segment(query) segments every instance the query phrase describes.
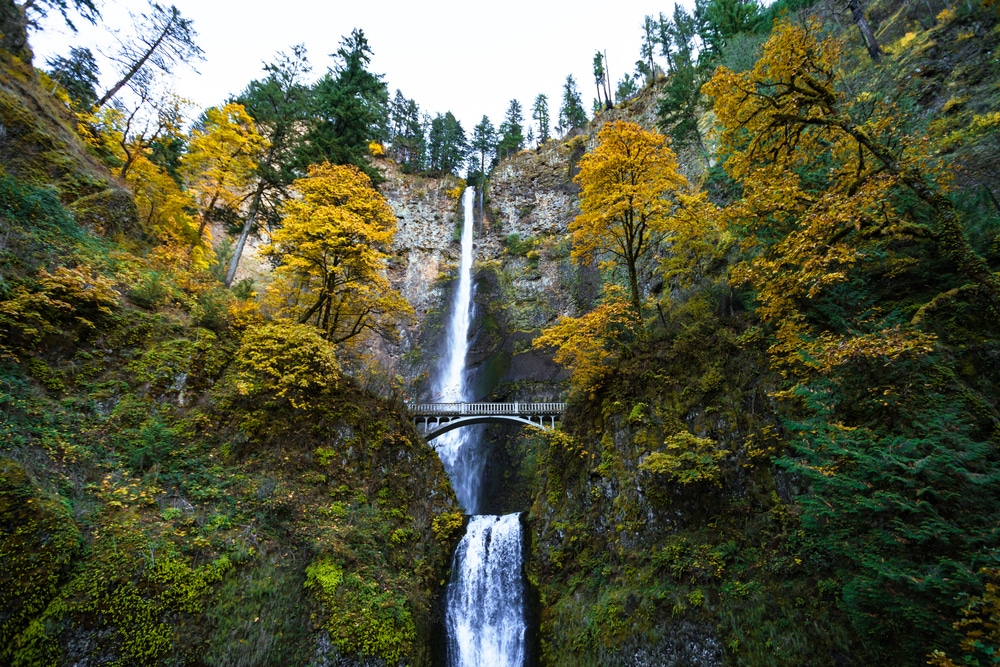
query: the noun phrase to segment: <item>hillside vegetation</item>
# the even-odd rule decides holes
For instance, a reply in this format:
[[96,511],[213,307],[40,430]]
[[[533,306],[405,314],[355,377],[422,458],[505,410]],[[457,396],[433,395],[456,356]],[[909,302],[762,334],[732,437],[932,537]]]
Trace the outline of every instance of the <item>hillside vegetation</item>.
[[[331,70],[307,86],[304,50],[282,54],[236,98],[207,111],[185,132],[181,99],[161,99],[141,131],[122,104],[101,107],[87,78],[32,68],[27,45],[5,33],[0,65],[0,663],[15,665],[428,665],[440,662],[439,597],[464,520],[439,460],[409,422],[401,398],[428,379],[396,377],[387,348],[424,374],[434,355],[412,341],[438,342],[450,270],[437,242],[450,238],[460,165],[476,159],[468,181],[485,184],[481,223],[498,238],[485,239],[478,274],[477,384],[505,400],[563,392],[570,403],[561,431],[502,433],[491,503],[525,512],[540,661],[547,665],[989,665],[1000,651],[1000,173],[1000,18],[991,3],[925,4],[880,0],[854,14],[830,3],[710,1],[646,24],[642,66],[605,97],[590,126],[571,77],[553,138],[546,99],[535,100],[538,146],[529,152],[516,99],[498,133],[486,117],[470,141],[451,112],[422,123],[418,106],[368,70],[371,52],[360,29],[343,40]],[[409,235],[441,270],[408,271],[406,248],[392,250],[399,216],[379,190],[384,162],[412,205]],[[273,268],[252,280],[237,272],[245,243],[256,237]],[[435,288],[417,304],[406,302],[399,280]],[[527,180],[545,194],[543,206],[518,188]],[[421,333],[410,319],[414,310],[429,315]]]

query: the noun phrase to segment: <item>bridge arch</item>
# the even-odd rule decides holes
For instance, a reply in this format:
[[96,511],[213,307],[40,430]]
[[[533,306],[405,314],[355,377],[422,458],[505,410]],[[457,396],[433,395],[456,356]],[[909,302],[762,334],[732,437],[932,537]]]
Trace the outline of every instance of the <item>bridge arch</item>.
[[429,442],[441,435],[452,430],[465,426],[487,423],[511,423],[531,426],[546,429],[550,427],[524,417],[503,415],[484,415],[482,416],[475,416],[456,418],[433,427],[423,433],[424,438]]
[[408,403],[407,407],[414,424],[428,441],[461,426],[488,423],[507,423],[533,426],[545,429],[554,429],[557,421],[565,410],[565,404],[552,402],[544,403],[516,403]]

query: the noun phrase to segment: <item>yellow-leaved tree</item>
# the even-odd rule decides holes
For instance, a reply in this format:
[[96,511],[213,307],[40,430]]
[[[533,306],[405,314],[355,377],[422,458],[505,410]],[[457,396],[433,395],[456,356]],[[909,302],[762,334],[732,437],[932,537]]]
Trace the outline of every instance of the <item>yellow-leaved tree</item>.
[[548,347],[555,348],[554,360],[571,371],[571,387],[574,393],[593,398],[598,387],[611,369],[611,365],[640,334],[640,325],[630,300],[622,288],[616,284],[605,285],[602,302],[591,311],[577,318],[562,316],[556,324],[545,329],[533,342],[533,347],[537,349]]
[[572,259],[585,263],[605,257],[606,268],[625,267],[630,300],[636,319],[641,317],[641,296],[639,275],[643,260],[654,250],[657,242],[668,228],[672,210],[671,195],[686,185],[686,179],[678,173],[677,161],[664,136],[627,121],[615,121],[604,125],[598,135],[598,146],[580,160],[580,173],[574,179],[581,185],[580,201],[581,213],[569,226],[573,241]]
[[[832,368],[852,358],[890,359],[931,350],[932,336],[888,320],[882,325],[869,312],[865,321],[850,322],[847,334],[814,323],[815,299],[847,290],[862,270],[891,277],[905,271],[916,260],[901,251],[917,242],[932,242],[969,282],[963,287],[940,294],[916,312],[911,324],[918,324],[925,310],[963,290],[977,290],[995,301],[1000,298],[1000,281],[972,246],[947,192],[947,175],[936,168],[925,150],[925,139],[901,132],[899,111],[872,91],[851,92],[840,80],[841,43],[833,38],[823,38],[819,23],[800,25],[778,23],[753,69],[738,73],[720,67],[702,90],[712,97],[719,125],[720,153],[729,154],[725,169],[743,188],[743,198],[725,212],[737,225],[748,231],[747,242],[756,256],[733,273],[736,280],[753,283],[761,304],[758,314],[775,325],[778,341],[771,351],[799,370]],[[919,217],[895,204],[914,195],[921,207]]]
[[211,108],[206,111],[203,126],[193,131],[179,171],[196,202],[199,218],[198,239],[202,238],[208,223],[213,220],[233,222],[242,215],[242,207],[250,192],[250,186],[259,160],[268,147],[268,142],[257,132],[254,122],[241,104],[229,103],[221,109]]
[[[801,370],[825,370],[857,357],[888,359],[930,351],[934,337],[897,322],[853,322],[846,334],[814,323],[807,312],[816,299],[847,288],[862,267],[891,276],[904,271],[914,261],[896,250],[916,241],[933,241],[969,281],[968,287],[1000,298],[1000,283],[970,244],[954,206],[946,195],[946,176],[936,170],[923,149],[923,140],[900,132],[898,111],[871,92],[850,93],[840,82],[841,43],[832,38],[822,38],[819,24],[796,25],[786,22],[777,25],[753,69],[739,73],[720,67],[702,90],[714,98],[714,107],[720,126],[720,151],[729,154],[725,169],[742,185],[744,197],[726,211],[729,217],[748,232],[756,257],[733,272],[735,280],[753,283],[761,304],[759,315],[776,326],[777,342],[771,350],[784,362]],[[927,222],[922,222],[893,205],[906,193],[921,201]]]
[[388,251],[396,230],[396,217],[384,197],[373,188],[370,178],[355,166],[334,165],[327,162],[310,166],[307,177],[296,180],[293,185],[299,196],[284,204],[282,227],[272,234],[271,243],[262,249],[262,254],[278,260],[274,280],[268,288],[268,301],[278,314],[318,327],[325,338],[334,343],[341,343],[368,331],[392,338],[396,335],[399,322],[413,313],[410,305],[389,283],[386,274]]

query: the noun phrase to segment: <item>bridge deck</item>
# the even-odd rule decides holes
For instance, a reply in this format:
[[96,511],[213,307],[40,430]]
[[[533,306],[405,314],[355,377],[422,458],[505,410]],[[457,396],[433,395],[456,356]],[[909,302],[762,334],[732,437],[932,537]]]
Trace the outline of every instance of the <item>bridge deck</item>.
[[499,415],[508,416],[546,416],[561,415],[565,410],[565,403],[550,402],[546,403],[527,403],[515,402],[513,403],[427,403],[407,404],[411,415],[415,417],[447,417]]

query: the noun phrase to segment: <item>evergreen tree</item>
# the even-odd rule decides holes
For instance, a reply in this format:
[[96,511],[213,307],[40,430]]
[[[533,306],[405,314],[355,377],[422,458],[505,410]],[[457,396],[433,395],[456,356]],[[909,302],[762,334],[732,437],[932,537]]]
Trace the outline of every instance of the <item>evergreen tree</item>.
[[557,130],[564,135],[572,131],[584,127],[588,121],[587,115],[582,103],[581,97],[574,79],[572,75],[568,75],[564,84],[562,105],[560,109]]
[[72,47],[68,59],[61,56],[51,58],[46,62],[49,67],[49,76],[63,87],[69,95],[75,107],[81,110],[89,110],[97,100],[96,86],[98,82],[99,68],[91,50],[85,47]]
[[404,172],[416,171],[422,168],[427,146],[426,138],[419,107],[415,101],[404,96],[398,89],[390,108],[390,154],[402,167]]
[[294,45],[290,54],[279,53],[275,62],[264,66],[265,78],[251,82],[237,100],[253,118],[257,131],[269,144],[268,149],[257,164],[256,179],[248,211],[238,238],[226,277],[226,285],[232,285],[247,238],[258,233],[261,222],[273,229],[280,220],[279,206],[288,199],[288,188],[298,175],[295,170],[295,155],[302,149],[303,137],[298,128],[309,117],[309,88],[303,83],[303,77],[311,70],[304,45]]
[[762,16],[760,5],[754,0],[696,0],[696,15],[702,24],[700,32],[703,39],[714,54],[718,56],[729,39],[741,33],[754,31],[760,23]]
[[619,82],[617,85],[615,96],[616,103],[621,103],[635,96],[639,90],[636,78],[627,73]]
[[300,165],[320,163],[325,160],[335,164],[355,164],[377,181],[378,173],[369,165],[368,146],[371,141],[386,139],[388,119],[388,92],[381,76],[368,71],[372,52],[362,30],[356,28],[349,37],[344,38],[335,56],[338,62],[334,70],[327,72],[316,84],[313,90],[312,112],[314,119],[306,134],[306,142],[299,159]]
[[694,61],[694,42],[698,29],[696,17],[687,13],[681,6],[675,6],[673,20],[665,20],[666,30],[674,49],[672,56],[674,69],[658,102],[657,112],[659,128],[671,137],[678,148],[694,144],[705,154],[705,149],[698,125],[698,118],[702,101],[701,88],[705,78],[704,68]]
[[484,115],[481,121],[474,129],[470,149],[479,156],[475,166],[478,173],[475,179],[479,184],[484,180],[488,161],[492,163],[498,147],[498,136],[496,130],[488,117]]
[[499,130],[499,140],[497,148],[497,158],[501,159],[520,151],[524,146],[522,106],[516,99],[512,99],[506,113],[505,119],[501,124]]
[[645,75],[646,79],[646,85],[650,85],[654,81],[656,69],[654,59],[655,46],[657,41],[656,22],[652,17],[648,15],[644,17],[643,30],[643,40],[640,49],[641,60],[637,62],[637,67],[641,73]]
[[196,33],[191,19],[185,19],[174,5],[166,8],[152,1],[147,12],[134,17],[133,38],[121,42],[119,51],[111,58],[121,66],[120,79],[96,101],[95,107],[102,107],[115,97],[124,87],[147,89],[149,83],[155,76],[156,69],[168,76],[178,64],[189,64],[193,61],[203,59],[203,51],[195,42]]
[[538,124],[538,141],[539,145],[544,144],[550,137],[550,119],[547,96],[543,94],[539,94],[536,98],[534,103],[532,115],[533,120]]
[[468,146],[465,133],[460,123],[450,111],[443,115],[439,114],[431,121],[428,142],[429,169],[433,172],[440,173],[453,173],[465,162]]

